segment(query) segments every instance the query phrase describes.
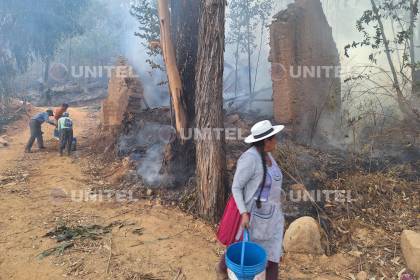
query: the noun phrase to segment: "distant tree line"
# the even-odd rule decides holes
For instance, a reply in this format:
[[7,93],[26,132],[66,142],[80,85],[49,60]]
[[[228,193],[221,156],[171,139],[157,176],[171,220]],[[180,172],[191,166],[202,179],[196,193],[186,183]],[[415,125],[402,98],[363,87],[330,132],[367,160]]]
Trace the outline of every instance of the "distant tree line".
[[[48,66],[58,47],[66,38],[72,37],[82,33],[83,29],[79,22],[81,13],[89,3],[83,0],[74,0],[70,1],[62,0],[40,0],[36,1],[26,0],[14,1],[0,0],[0,41],[2,45],[0,47],[0,71],[1,75],[0,82],[0,96],[3,100],[13,92],[13,81],[17,74],[26,71],[31,63],[36,59],[40,59]],[[48,67],[46,67],[45,75],[47,75]]]

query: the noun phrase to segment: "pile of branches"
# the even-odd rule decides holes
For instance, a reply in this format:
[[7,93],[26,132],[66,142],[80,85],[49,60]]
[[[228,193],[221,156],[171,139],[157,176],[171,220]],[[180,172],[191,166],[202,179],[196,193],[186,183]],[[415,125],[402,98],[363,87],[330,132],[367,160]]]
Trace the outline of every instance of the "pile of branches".
[[95,225],[91,225],[81,226],[82,225],[74,226],[60,225],[53,230],[45,234],[43,237],[47,237],[55,239],[59,243],[57,246],[44,251],[38,255],[38,259],[42,259],[51,255],[62,255],[64,251],[70,248],[74,247],[76,240],[83,240],[87,239],[96,240],[102,239],[104,235],[110,233],[114,224],[110,224],[106,226]]

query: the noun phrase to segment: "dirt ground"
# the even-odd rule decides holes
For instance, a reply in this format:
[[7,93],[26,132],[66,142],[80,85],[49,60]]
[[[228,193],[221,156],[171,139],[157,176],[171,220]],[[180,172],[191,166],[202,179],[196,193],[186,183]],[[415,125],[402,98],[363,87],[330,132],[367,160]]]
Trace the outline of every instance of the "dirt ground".
[[[69,111],[75,122],[75,134],[78,138],[80,151],[70,157],[59,157],[56,149],[57,143],[53,140],[48,140],[52,134],[52,126],[45,124],[44,128],[47,150],[40,152],[34,146],[32,154],[24,154],[23,149],[28,136],[25,119],[11,126],[7,134],[11,139],[8,147],[0,149],[0,170],[2,178],[15,178],[10,182],[0,186],[0,274],[1,279],[94,279],[214,279],[213,270],[220,249],[216,242],[211,228],[179,211],[165,208],[149,201],[127,202],[117,202],[109,200],[102,202],[73,200],[71,194],[76,193],[80,197],[83,190],[87,190],[94,183],[82,170],[82,165],[87,163],[80,157],[87,140],[86,136],[96,125],[96,119],[90,116],[87,109],[74,109]],[[82,241],[58,257],[54,255],[40,260],[36,257],[44,251],[57,245],[56,241],[43,236],[50,230],[63,223],[71,225],[85,225],[90,224],[107,225],[111,223],[119,224],[100,240]],[[136,229],[141,229],[141,235],[132,232]]]
[[[28,137],[27,118],[11,124],[6,134],[9,140],[9,146],[0,148],[0,223],[0,279],[178,279],[215,279],[214,266],[223,250],[214,238],[214,229],[209,225],[177,209],[160,205],[159,201],[146,199],[133,202],[124,198],[117,201],[106,196],[89,195],[89,191],[104,184],[87,172],[90,163],[87,158],[89,143],[89,137],[98,125],[97,114],[87,108],[74,108],[70,110],[75,126],[75,135],[78,140],[78,150],[70,157],[59,157],[57,150],[57,142],[51,138],[53,127],[45,124],[43,128],[47,150],[39,152],[35,145],[32,154],[23,154],[25,143]],[[349,275],[360,270],[362,265],[357,258],[349,255],[338,254],[330,257],[301,255],[285,256],[281,266],[281,279],[353,279]],[[54,239],[44,236],[51,230],[64,225],[69,227],[93,225],[106,226],[112,230],[94,238],[77,239],[72,243],[72,247],[49,256],[41,257],[42,253],[61,244]]]

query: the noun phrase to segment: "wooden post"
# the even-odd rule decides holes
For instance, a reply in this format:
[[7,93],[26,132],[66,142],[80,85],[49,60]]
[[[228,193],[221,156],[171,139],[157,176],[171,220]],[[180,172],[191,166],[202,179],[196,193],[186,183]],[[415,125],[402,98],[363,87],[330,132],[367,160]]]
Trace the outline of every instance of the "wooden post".
[[173,105],[175,113],[175,126],[178,133],[180,133],[184,130],[185,132],[187,128],[187,122],[186,109],[182,101],[181,97],[183,93],[182,87],[182,83],[179,72],[177,68],[176,58],[175,51],[172,40],[171,36],[170,21],[170,14],[168,0],[158,0],[158,9],[160,21],[160,26],[161,46],[167,73],[170,93],[172,98]]

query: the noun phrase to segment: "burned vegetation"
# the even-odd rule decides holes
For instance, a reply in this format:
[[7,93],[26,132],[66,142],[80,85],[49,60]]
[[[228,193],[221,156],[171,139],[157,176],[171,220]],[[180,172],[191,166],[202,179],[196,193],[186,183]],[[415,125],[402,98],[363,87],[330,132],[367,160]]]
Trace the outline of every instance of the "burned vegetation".
[[[420,99],[418,1],[371,0],[364,3],[357,1],[297,0],[291,1],[254,0],[139,0],[120,3],[102,0],[76,1],[71,4],[59,0],[53,8],[51,0],[42,0],[39,9],[24,10],[31,22],[27,23],[18,15],[21,7],[12,5],[0,13],[0,64],[0,154],[8,162],[0,165],[0,194],[18,201],[0,209],[13,225],[16,218],[6,207],[28,215],[18,227],[33,219],[42,226],[29,222],[34,229],[8,228],[7,222],[0,222],[0,252],[18,245],[8,245],[15,236],[23,234],[34,250],[21,257],[53,262],[66,277],[97,277],[109,279],[213,279],[213,263],[225,253],[214,235],[232,193],[232,184],[242,154],[251,147],[244,142],[245,136],[266,137],[272,130],[258,135],[252,129],[257,122],[265,120],[286,126],[276,137],[277,142],[271,154],[282,173],[281,205],[285,220],[284,255],[280,264],[280,279],[414,279],[420,276]],[[69,105],[77,136],[77,151],[69,158],[54,158],[59,143],[49,137],[46,143],[48,153],[28,153],[22,158],[15,149],[24,145],[21,139],[28,135],[22,124],[33,121],[34,115],[64,104]],[[22,210],[32,195],[49,209],[45,217],[34,206],[28,213]],[[8,276],[12,275],[14,255],[0,258],[0,271],[4,263],[9,264]],[[55,26],[50,35],[33,36],[35,28],[40,35],[45,26]],[[20,33],[21,29],[33,34],[22,40],[9,33]],[[63,19],[50,16],[56,13]]]

